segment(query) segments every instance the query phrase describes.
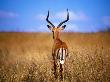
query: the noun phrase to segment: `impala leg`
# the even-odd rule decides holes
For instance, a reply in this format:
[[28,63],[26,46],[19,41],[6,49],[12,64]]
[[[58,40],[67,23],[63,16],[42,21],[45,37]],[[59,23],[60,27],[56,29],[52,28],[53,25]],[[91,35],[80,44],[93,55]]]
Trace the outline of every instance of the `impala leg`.
[[53,62],[54,74],[53,72],[55,79],[57,79],[57,74],[56,70],[57,72],[57,67],[54,54],[52,54],[53,58]]
[[63,80],[63,66],[64,65],[60,64],[60,80],[64,81]]
[[54,61],[54,75],[57,80],[57,67],[55,59]]

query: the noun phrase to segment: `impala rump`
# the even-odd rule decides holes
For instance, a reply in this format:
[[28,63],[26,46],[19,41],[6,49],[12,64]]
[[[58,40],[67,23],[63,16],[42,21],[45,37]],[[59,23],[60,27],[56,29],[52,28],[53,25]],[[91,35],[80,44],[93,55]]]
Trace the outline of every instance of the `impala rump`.
[[65,56],[67,55],[67,49],[63,48],[59,48],[56,52],[57,63],[64,64],[65,60]]

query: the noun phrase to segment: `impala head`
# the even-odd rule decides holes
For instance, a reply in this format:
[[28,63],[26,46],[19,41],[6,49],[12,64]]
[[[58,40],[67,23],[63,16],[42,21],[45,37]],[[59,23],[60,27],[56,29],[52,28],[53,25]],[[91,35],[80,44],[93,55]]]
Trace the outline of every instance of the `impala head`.
[[59,32],[60,31],[65,29],[66,25],[62,25],[69,20],[69,13],[67,8],[67,19],[61,22],[58,26],[54,26],[49,20],[48,17],[49,19],[49,10],[48,13],[46,20],[46,21],[50,24],[46,26],[53,32],[53,38],[56,36],[58,36]]

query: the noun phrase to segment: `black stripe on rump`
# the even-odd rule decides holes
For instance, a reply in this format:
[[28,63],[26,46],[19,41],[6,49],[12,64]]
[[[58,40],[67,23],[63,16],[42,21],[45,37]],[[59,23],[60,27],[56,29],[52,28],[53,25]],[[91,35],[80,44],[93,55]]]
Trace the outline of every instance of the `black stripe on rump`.
[[59,52],[60,49],[58,49],[57,52],[57,59],[60,59]]
[[62,47],[61,59],[62,61],[63,59],[63,49]]

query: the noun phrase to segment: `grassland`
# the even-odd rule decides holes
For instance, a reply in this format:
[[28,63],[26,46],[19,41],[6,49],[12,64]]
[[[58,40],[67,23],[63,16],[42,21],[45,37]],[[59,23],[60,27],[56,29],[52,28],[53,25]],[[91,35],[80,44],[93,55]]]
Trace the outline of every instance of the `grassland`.
[[[53,40],[52,39],[52,34],[48,33],[5,33],[1,32],[0,35],[0,82],[58,82],[54,80],[53,73],[52,59],[51,52]],[[64,73],[64,81],[67,82],[110,82],[110,33],[108,32],[103,32],[99,33],[62,33],[61,36],[62,40],[66,42],[69,48],[69,55],[67,59],[64,68],[65,66]]]

